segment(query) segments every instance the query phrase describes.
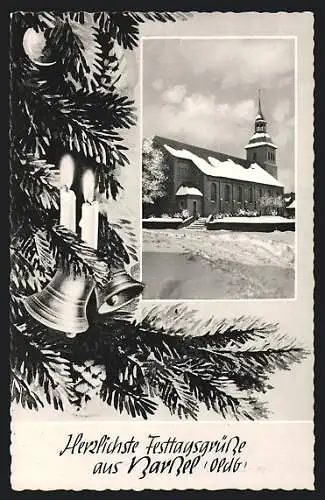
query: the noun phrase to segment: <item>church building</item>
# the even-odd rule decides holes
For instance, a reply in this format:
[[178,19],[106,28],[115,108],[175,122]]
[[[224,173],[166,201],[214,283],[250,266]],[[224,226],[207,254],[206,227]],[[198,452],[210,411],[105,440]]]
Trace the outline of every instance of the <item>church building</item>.
[[272,197],[283,196],[284,186],[278,179],[278,168],[276,160],[276,147],[267,131],[267,123],[262,112],[260,96],[258,102],[258,110],[255,122],[255,130],[246,147],[246,159],[240,158],[223,153],[158,136],[154,138],[153,144],[162,151],[166,160],[168,176],[167,189],[168,193],[164,200],[159,201],[160,210],[171,213],[187,209],[191,215],[199,214],[205,217],[214,214],[236,213],[241,209],[254,211],[258,209],[259,199],[265,196]]

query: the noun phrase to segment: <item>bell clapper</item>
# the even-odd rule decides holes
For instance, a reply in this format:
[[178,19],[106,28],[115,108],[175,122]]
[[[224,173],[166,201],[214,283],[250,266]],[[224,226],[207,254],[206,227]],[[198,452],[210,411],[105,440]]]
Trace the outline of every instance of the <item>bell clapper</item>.
[[115,305],[118,301],[118,297],[117,295],[113,295],[109,300],[109,302],[113,305]]
[[66,333],[66,335],[67,337],[73,339],[71,338],[75,338],[77,334],[75,333]]

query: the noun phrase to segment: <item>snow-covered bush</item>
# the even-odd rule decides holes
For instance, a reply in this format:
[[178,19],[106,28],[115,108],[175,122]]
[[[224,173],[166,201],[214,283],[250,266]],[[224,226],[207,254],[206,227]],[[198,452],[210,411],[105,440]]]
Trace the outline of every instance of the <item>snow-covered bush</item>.
[[182,219],[186,219],[190,217],[190,213],[188,209],[183,209],[181,213],[181,217]]

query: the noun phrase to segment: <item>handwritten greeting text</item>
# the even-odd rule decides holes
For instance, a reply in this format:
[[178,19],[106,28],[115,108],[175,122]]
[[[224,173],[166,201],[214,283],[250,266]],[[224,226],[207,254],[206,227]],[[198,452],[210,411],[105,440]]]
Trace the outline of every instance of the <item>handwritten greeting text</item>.
[[[248,464],[245,457],[246,447],[246,442],[236,435],[224,435],[217,439],[211,440],[191,440],[185,441],[179,440],[174,436],[163,437],[158,434],[148,434],[146,440],[138,441],[134,435],[125,440],[119,436],[112,437],[104,433],[95,440],[87,440],[82,433],[68,435],[66,443],[59,452],[59,456],[68,455],[94,455],[102,460],[93,464],[92,474],[116,474],[123,469],[128,474],[135,474],[139,479],[143,479],[149,475],[156,474],[163,474],[179,476],[193,473],[200,470],[204,470],[211,473],[236,473],[244,470]],[[110,456],[109,461],[106,456]]]

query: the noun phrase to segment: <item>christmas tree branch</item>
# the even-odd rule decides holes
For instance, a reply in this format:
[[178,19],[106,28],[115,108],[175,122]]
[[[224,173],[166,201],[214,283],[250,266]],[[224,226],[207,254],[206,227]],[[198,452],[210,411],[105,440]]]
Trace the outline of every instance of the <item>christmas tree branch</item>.
[[125,411],[133,417],[141,416],[143,419],[147,419],[149,414],[150,415],[154,414],[157,408],[157,404],[150,399],[142,392],[134,390],[130,386],[116,382],[112,383],[107,379],[103,384],[100,393],[100,398],[109,405],[111,405],[120,413]]
[[[123,152],[126,148],[118,142],[123,140],[114,129],[116,126],[123,127],[134,124],[132,102],[111,94],[107,96],[93,95],[90,102],[78,95],[79,103],[72,99],[68,99],[59,94],[54,95],[44,93],[41,88],[39,91],[33,90],[26,94],[25,99],[26,105],[21,106],[21,112],[26,115],[25,120],[30,122],[31,116],[37,125],[36,131],[30,127],[18,139],[22,143],[23,151],[33,152],[40,147],[43,155],[46,149],[46,145],[52,142],[59,142],[61,146],[73,152],[82,153],[85,157],[94,159],[99,163],[107,165],[111,169],[115,169],[117,165],[124,166],[128,161]],[[95,122],[91,121],[87,116],[88,105],[96,105],[108,112],[99,115]],[[104,122],[100,122],[99,118],[103,118]]]
[[71,272],[79,275],[84,273],[87,276],[93,277],[96,282],[105,287],[110,277],[110,267],[104,256],[94,249],[90,247],[75,233],[60,225],[56,225],[49,229],[49,233],[51,236],[50,244],[58,264],[63,268],[67,268]]
[[21,404],[23,408],[27,408],[33,410],[37,410],[41,407],[44,407],[44,404],[39,397],[36,392],[32,390],[22,377],[15,369],[11,368],[10,372],[11,378],[10,388],[11,394],[10,393],[11,401],[15,401],[20,404]]
[[119,44],[123,46],[124,49],[132,50],[138,46],[139,38],[139,23],[143,23],[147,20],[165,22],[169,21],[184,20],[191,16],[191,13],[173,12],[130,12],[126,11],[120,12],[106,12],[99,12],[94,14],[94,20],[104,32],[109,33],[110,37],[116,39]]
[[64,13],[62,21],[58,16],[56,19],[56,26],[50,33],[48,38],[52,48],[54,57],[59,60],[66,77],[71,76],[70,81],[79,83],[75,88],[76,91],[82,85],[85,90],[89,92],[95,91],[98,86],[103,69],[102,64],[102,49],[98,39],[98,29],[90,23],[81,23],[70,18]]
[[124,263],[127,264],[130,262],[129,251],[133,250],[125,246],[123,240],[119,235],[115,229],[109,222],[106,215],[99,213],[99,249],[104,256],[111,261],[112,265],[118,266]]
[[55,165],[48,164],[46,160],[41,160],[31,157],[27,157],[27,159],[20,163],[20,164],[15,171],[15,178],[20,188],[24,193],[29,202],[32,207],[38,205],[45,210],[53,210],[58,211],[59,207],[59,193],[57,188],[53,184],[53,177],[56,169]]
[[13,325],[11,331],[11,366],[14,371],[20,374],[26,385],[36,384],[36,386],[43,391],[42,395],[49,404],[53,405],[55,409],[63,410],[64,399],[73,401],[74,395],[72,388],[72,379],[71,379],[69,362],[61,356],[60,352],[55,351],[45,345],[41,347],[35,343],[32,339],[23,334],[18,328]]

